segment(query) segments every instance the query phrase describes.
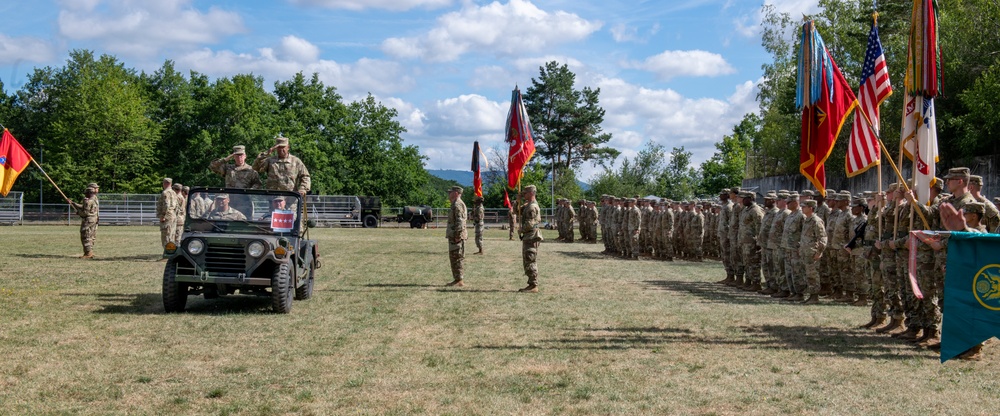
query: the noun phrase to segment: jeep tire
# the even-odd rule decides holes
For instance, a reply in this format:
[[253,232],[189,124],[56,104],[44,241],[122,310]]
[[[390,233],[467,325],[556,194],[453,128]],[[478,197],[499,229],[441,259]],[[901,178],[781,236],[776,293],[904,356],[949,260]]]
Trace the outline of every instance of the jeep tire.
[[275,269],[271,282],[271,288],[272,308],[274,312],[285,314],[290,313],[292,306],[292,302],[296,292],[290,273],[289,264],[279,264]]
[[178,283],[176,280],[176,274],[177,264],[175,259],[168,259],[164,269],[162,287],[162,298],[165,312],[169,313],[176,312],[183,312],[186,305],[188,294],[188,285],[185,283]]

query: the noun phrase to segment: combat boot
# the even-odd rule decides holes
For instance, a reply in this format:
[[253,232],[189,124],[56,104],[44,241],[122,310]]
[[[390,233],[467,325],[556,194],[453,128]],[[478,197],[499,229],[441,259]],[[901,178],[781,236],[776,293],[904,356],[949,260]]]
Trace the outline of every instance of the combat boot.
[[746,291],[753,292],[757,292],[762,290],[761,285],[758,283],[753,283],[748,285],[745,289]]
[[771,295],[772,298],[778,298],[780,299],[787,298],[791,295],[789,291],[785,290],[782,290],[778,292]]
[[981,360],[982,356],[981,351],[983,346],[984,345],[980,344],[973,347],[957,356],[958,359],[973,361],[977,361]]
[[84,254],[85,255],[80,256],[81,259],[90,259],[94,258],[94,255],[92,251],[90,250],[86,250]]
[[828,293],[825,297],[831,300],[835,301],[839,298],[843,297],[845,295],[838,289],[831,288]]
[[735,287],[739,287],[743,285],[744,283],[743,276],[735,276],[734,280],[728,283],[728,286]]
[[530,284],[524,288],[518,290],[518,292],[525,293],[538,293],[538,289],[536,285],[532,284]]
[[463,279],[459,278],[458,278],[447,284],[444,286],[449,287],[453,287],[451,286],[458,287],[463,287],[464,285]]
[[855,292],[853,291],[846,291],[846,293],[842,296],[835,299],[836,302],[845,303],[853,303],[855,299]]
[[806,305],[810,305],[819,304],[819,295],[817,294],[812,294],[805,300],[801,302],[801,304]]
[[727,273],[727,277],[715,283],[728,285],[728,282],[734,279],[734,277],[732,273]]
[[830,284],[826,283],[822,283],[820,289],[820,290],[817,294],[821,296],[827,296],[833,293]]
[[859,327],[859,328],[864,329],[868,329],[876,327],[881,325],[885,322],[885,318],[884,316],[878,317],[873,316],[869,322]]
[[928,328],[924,328],[923,334],[918,338],[913,341],[917,346],[924,347],[928,344],[936,339],[938,335],[938,330],[934,327],[930,327]]
[[853,306],[867,306],[868,300],[867,294],[861,293],[863,294],[859,294],[857,300],[850,304]]
[[911,341],[919,338],[922,333],[922,327],[913,325],[909,327],[908,326],[907,330],[897,335],[895,334],[892,336],[901,339],[899,340]]
[[795,294],[790,296],[783,299],[783,300],[793,302],[800,302],[804,301],[804,297],[803,294]]
[[778,293],[778,291],[773,288],[767,288],[763,290],[762,290],[759,292],[758,293],[762,295],[772,295]]
[[889,323],[884,327],[879,328],[874,331],[877,333],[885,333],[896,329],[902,326],[902,319],[892,317]]

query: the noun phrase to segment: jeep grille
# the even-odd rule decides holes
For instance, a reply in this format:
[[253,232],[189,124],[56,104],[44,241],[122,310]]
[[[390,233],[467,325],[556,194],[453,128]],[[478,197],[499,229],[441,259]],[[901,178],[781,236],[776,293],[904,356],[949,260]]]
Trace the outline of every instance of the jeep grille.
[[241,273],[245,271],[245,248],[241,245],[233,245],[213,243],[209,243],[206,250],[205,261],[205,267],[207,271],[218,273]]

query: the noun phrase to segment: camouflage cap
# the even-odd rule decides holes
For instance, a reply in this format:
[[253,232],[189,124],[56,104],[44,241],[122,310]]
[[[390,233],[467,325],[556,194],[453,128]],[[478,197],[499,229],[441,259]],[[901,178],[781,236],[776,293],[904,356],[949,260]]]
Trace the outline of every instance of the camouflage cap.
[[175,191],[181,191],[183,188],[181,184],[179,183],[175,183],[172,185],[172,189]]
[[808,190],[804,190],[798,194],[801,196],[807,196],[811,197],[816,195],[816,193],[814,191],[810,190],[806,189]]
[[800,203],[803,205],[801,206],[815,208],[817,207],[817,201],[813,200],[807,200]]
[[967,167],[958,167],[956,168],[951,168],[948,172],[944,177],[945,180],[953,178],[960,178],[968,180],[970,177],[970,169]]
[[934,178],[934,180],[930,186],[931,189],[935,189],[941,192],[944,188],[944,180],[940,178]]
[[731,193],[729,192],[731,191],[727,188],[722,188],[719,192],[720,195],[727,194]]
[[[825,189],[825,195],[829,195],[833,193],[836,193],[836,191],[832,189]],[[817,195],[821,195],[821,193],[819,192],[817,192]]]
[[279,135],[279,136],[275,138],[275,146],[284,147],[290,146],[289,145],[289,140],[288,138],[281,135]]
[[965,204],[963,209],[967,213],[972,213],[985,214],[985,204],[978,202],[970,202]]
[[483,197],[478,195],[473,198],[474,202],[481,202],[483,201]]
[[88,188],[100,189],[99,185],[97,183],[93,182],[92,182],[87,185]]
[[781,193],[787,193],[785,194],[789,193],[789,191],[785,189],[783,189],[776,191],[780,194]]
[[245,147],[244,145],[237,145],[233,147],[233,154],[240,155],[244,155],[246,154]]
[[798,201],[800,197],[800,194],[796,192],[789,192],[786,197],[787,201],[791,202],[792,201]]
[[525,186],[523,189],[524,192],[536,193],[537,191],[537,189],[535,185],[527,185],[529,186]]
[[282,202],[286,201],[285,197],[283,196],[277,196],[273,198],[272,197],[271,202],[275,202],[282,201]]
[[754,192],[750,191],[743,191],[739,193],[739,196],[742,198],[755,198],[756,196],[756,194]]
[[464,189],[462,186],[457,186],[457,185],[449,188],[448,192],[454,192],[463,193]]
[[892,183],[888,186],[887,191],[890,192],[894,192],[899,186],[899,184],[897,183]]
[[864,207],[868,204],[867,203],[864,198],[856,198],[852,201],[851,205],[854,206],[860,207]]
[[969,184],[972,185],[982,186],[983,184],[983,180],[982,176],[978,175],[971,175],[969,180]]
[[867,199],[875,197],[874,196],[875,192],[871,191],[863,191],[862,194],[863,198]]
[[789,196],[788,192],[784,191],[781,191],[776,194],[777,199],[782,200],[787,200],[788,196]]
[[853,196],[851,192],[846,190],[842,190],[839,194],[844,198],[849,201],[851,200]]
[[173,182],[172,178],[166,177],[164,178],[163,178],[162,182],[167,183],[171,183]]
[[741,191],[742,190],[738,187],[734,187],[729,189],[730,194],[739,194]]
[[219,193],[221,194],[216,194],[214,199],[218,200],[220,199],[224,199],[228,200],[229,199],[229,195],[225,193]]

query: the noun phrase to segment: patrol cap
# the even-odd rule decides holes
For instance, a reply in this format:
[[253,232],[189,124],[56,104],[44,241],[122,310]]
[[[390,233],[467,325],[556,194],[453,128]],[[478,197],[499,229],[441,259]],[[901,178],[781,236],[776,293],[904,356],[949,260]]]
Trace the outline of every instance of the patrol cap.
[[722,188],[719,192],[720,195],[725,194],[729,194],[730,192],[731,191],[727,188]]
[[178,191],[182,190],[182,186],[180,183],[176,183],[172,185],[172,189],[176,191]]
[[244,155],[246,154],[245,147],[244,145],[237,145],[233,147],[233,154],[240,155]]
[[734,188],[730,188],[729,192],[732,194],[739,194],[741,191],[742,190],[738,187],[732,187]]
[[524,193],[525,192],[536,193],[537,191],[537,189],[535,185],[529,185],[523,188]]
[[810,190],[806,189],[808,190],[804,190],[798,194],[801,196],[807,196],[811,197],[816,195],[816,193],[814,191]]
[[783,191],[776,193],[776,199],[784,200],[788,200],[787,199],[789,195],[788,192],[784,191]]
[[462,193],[464,189],[463,187],[459,186],[456,185],[449,188],[449,192],[455,192]]
[[782,190],[778,190],[777,192],[780,196],[781,193],[785,193],[785,194],[789,193],[789,191],[785,189],[780,189]]
[[98,184],[94,182],[92,182],[87,185],[88,189],[89,188],[99,189],[100,188]]
[[894,192],[899,186],[899,184],[897,183],[893,183],[889,185],[887,191],[890,192]]
[[983,180],[982,176],[978,175],[971,175],[970,178],[969,182],[970,186],[972,184],[980,186],[984,185],[983,184]]
[[804,206],[814,208],[816,208],[817,204],[817,201],[813,200],[806,200],[801,203],[803,207]]
[[224,193],[221,193],[214,196],[216,197],[214,199],[218,200],[223,199],[229,200],[229,195]]
[[163,177],[163,182],[167,183],[171,183],[173,182],[172,178],[166,177],[164,179]]
[[865,191],[862,193],[862,197],[866,199],[868,199],[873,198],[875,193],[872,191]]
[[970,179],[970,172],[969,168],[965,167],[960,167],[956,168],[951,168],[945,176],[944,178],[945,180],[955,178],[960,178],[968,180]]
[[[836,191],[832,189],[825,189],[825,195],[829,195],[835,193],[836,193]],[[816,192],[817,196],[824,196],[824,194],[819,193],[821,192]]]
[[940,178],[933,178],[935,179],[933,183],[930,185],[931,189],[936,189],[940,191],[944,190],[944,181]]
[[283,201],[281,202],[285,201],[285,197],[283,196],[277,196],[273,198],[272,197],[271,202],[272,202]]
[[852,202],[851,206],[864,207],[867,205],[867,204],[865,200],[861,198],[855,198]]
[[800,196],[799,193],[795,192],[789,192],[786,197],[787,201],[791,202],[792,201],[798,201]]
[[279,135],[275,140],[276,146],[280,146],[287,147],[289,144],[289,139],[286,137]]
[[474,197],[474,201],[481,202],[483,201],[483,197],[478,195]]
[[966,204],[965,204],[963,209],[967,213],[972,213],[985,214],[985,204],[978,202],[971,202]]
[[743,198],[755,198],[755,193],[750,191],[743,191],[739,193],[739,196]]
[[189,192],[190,191],[190,187],[188,186],[183,186],[182,190],[185,192]]
[[626,202],[634,203],[636,202],[636,198],[628,198],[627,197]]

